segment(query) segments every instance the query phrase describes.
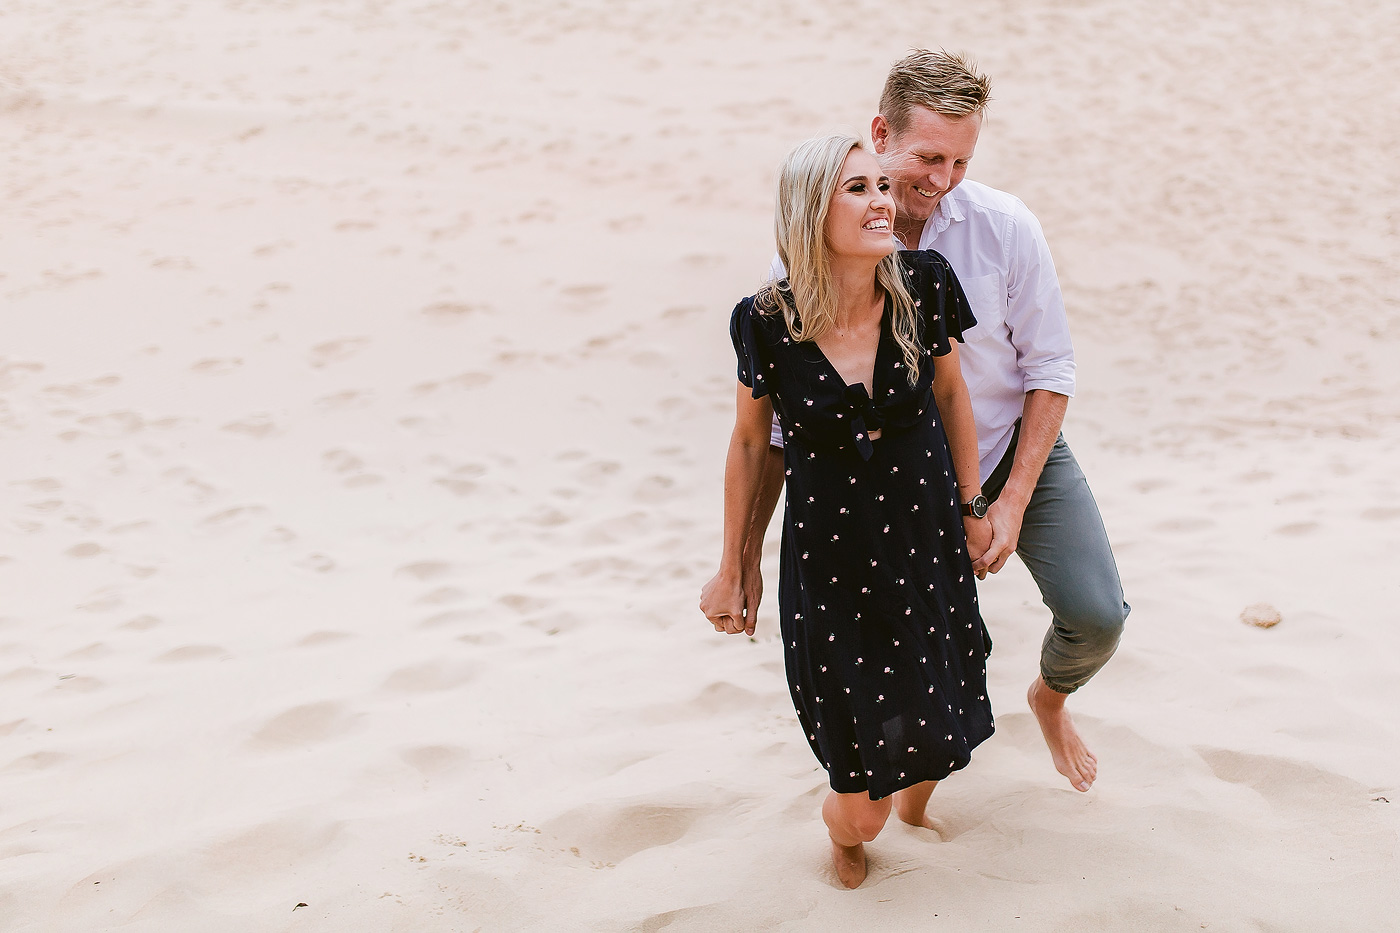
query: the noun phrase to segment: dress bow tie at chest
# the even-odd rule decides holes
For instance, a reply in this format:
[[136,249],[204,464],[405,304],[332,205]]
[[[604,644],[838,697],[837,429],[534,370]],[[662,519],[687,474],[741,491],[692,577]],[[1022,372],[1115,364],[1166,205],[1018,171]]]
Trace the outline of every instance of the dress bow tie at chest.
[[868,394],[862,382],[845,388],[844,401],[850,405],[852,410],[851,429],[857,449],[862,458],[867,461],[873,456],[874,449],[869,435],[872,430],[883,431],[885,420],[883,415]]

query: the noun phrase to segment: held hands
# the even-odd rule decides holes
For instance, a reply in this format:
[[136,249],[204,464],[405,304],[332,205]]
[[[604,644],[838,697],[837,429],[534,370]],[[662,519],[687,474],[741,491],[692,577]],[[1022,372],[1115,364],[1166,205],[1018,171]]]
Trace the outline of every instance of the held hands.
[[755,563],[738,575],[722,569],[702,588],[699,607],[718,633],[754,635],[756,628],[758,606],[761,601],[763,586],[759,568]]
[[1018,543],[1024,511],[1004,498],[1000,498],[989,507],[985,520],[976,523],[988,526],[991,534],[990,543],[979,557],[972,543],[972,534],[969,530],[969,547],[974,559],[973,568],[979,579],[984,579],[987,572],[997,573],[1015,551]]
[[984,579],[987,571],[978,564],[993,542],[993,531],[991,523],[986,517],[980,519],[970,516],[964,516],[963,522],[969,554],[973,562],[974,571],[979,580]]

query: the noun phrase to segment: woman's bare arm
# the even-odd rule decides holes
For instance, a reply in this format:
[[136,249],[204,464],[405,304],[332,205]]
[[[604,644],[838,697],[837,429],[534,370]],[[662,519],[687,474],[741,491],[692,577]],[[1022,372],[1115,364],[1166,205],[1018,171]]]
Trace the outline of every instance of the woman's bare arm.
[[[981,493],[978,442],[969,393],[961,372],[957,342],[951,342],[951,353],[936,359],[932,389],[948,441],[957,478],[958,494],[963,504]],[[972,561],[978,561],[991,543],[992,529],[986,520],[964,516],[963,522]],[[979,578],[985,575],[985,570],[980,570]]]
[[765,499],[765,476],[770,470],[770,446],[772,407],[770,398],[753,399],[749,389],[738,382],[736,394],[736,417],[726,460],[724,487],[724,542],[719,571],[702,590],[700,608],[718,632],[754,634],[761,581],[757,576],[765,523],[756,522],[761,500]]

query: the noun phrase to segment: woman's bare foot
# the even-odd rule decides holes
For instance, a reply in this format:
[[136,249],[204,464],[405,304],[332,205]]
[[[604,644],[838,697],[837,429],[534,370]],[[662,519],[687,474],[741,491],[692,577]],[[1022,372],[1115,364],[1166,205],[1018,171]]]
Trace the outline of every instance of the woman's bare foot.
[[926,812],[927,804],[938,783],[934,781],[927,781],[894,793],[894,809],[901,820],[907,824],[937,831],[938,827]]
[[831,848],[834,868],[839,879],[846,888],[851,889],[859,887],[867,876],[866,858],[861,842],[849,847],[839,845],[835,840],[831,840]]
[[1088,791],[1096,778],[1096,758],[1083,742],[1065,706],[1067,695],[1053,690],[1039,676],[1028,690],[1027,698],[1051,753],[1055,769],[1067,778],[1074,788],[1082,792]]

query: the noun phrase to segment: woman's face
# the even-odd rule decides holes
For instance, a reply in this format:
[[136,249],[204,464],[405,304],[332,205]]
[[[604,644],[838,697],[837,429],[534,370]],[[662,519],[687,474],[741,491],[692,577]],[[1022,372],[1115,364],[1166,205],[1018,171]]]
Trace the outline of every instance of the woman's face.
[[862,148],[854,148],[846,156],[828,212],[824,232],[827,245],[834,256],[881,259],[897,247],[893,235],[895,204],[889,193],[890,185],[874,156]]

